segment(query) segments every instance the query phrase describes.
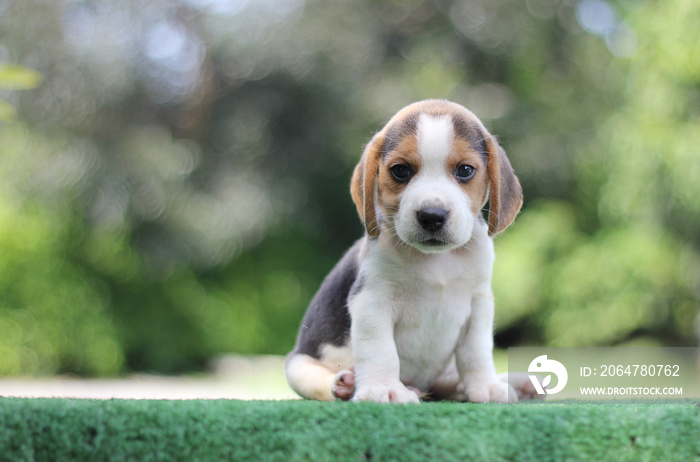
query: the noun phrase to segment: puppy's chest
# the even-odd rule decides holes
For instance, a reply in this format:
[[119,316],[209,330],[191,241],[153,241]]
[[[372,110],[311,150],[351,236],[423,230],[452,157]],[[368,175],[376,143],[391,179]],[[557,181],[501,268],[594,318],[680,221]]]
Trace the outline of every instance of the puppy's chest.
[[421,264],[398,266],[384,273],[391,296],[395,319],[396,333],[407,333],[416,331],[423,335],[433,335],[454,330],[459,330],[470,314],[470,301],[475,288],[483,279],[480,271],[467,260],[445,256],[439,256]]
[[459,330],[468,317],[471,309],[470,301],[472,294],[472,285],[468,279],[452,277],[452,278],[445,277],[440,279],[427,279],[415,278],[405,286],[407,290],[395,294],[396,305],[395,303],[396,335],[435,336],[455,330]]
[[412,289],[396,297],[395,312],[394,339],[401,366],[401,378],[404,383],[409,383],[421,389],[427,389],[444,370],[458,343],[462,330],[470,315],[472,291],[468,280],[456,278],[444,282],[414,280]]

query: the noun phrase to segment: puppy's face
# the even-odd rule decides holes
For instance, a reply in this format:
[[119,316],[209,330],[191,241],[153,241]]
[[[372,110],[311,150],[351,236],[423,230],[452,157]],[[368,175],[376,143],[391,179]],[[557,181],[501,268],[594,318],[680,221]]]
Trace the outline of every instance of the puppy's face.
[[511,223],[523,203],[520,186],[503,151],[475,116],[463,107],[446,101],[429,100],[413,104],[400,111],[371,141],[355,171],[351,188],[353,197],[370,236],[375,237],[381,232],[393,232],[403,242],[425,253],[445,251],[466,245],[471,237],[475,221],[491,195],[489,230],[492,235],[501,231]]
[[465,245],[470,239],[475,218],[486,202],[488,190],[488,179],[484,157],[483,138],[475,126],[471,132],[461,133],[458,129],[468,127],[468,121],[461,119],[454,120],[458,114],[435,114],[420,112],[394,124],[388,130],[378,170],[378,206],[386,228],[394,231],[400,240],[424,252],[433,252],[447,250]]

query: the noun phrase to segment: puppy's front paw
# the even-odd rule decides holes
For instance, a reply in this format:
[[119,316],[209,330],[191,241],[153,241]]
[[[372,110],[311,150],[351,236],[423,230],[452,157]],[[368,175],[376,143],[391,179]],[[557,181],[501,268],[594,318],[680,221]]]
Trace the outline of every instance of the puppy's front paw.
[[420,403],[419,395],[413,390],[408,388],[400,382],[394,385],[370,385],[359,387],[356,392],[353,398],[354,401],[368,401],[382,403],[397,403],[401,404],[412,403],[416,404]]
[[464,382],[458,386],[458,397],[462,400],[478,403],[494,402],[503,403],[514,403],[518,401],[518,396],[515,390],[506,382],[494,377],[489,379],[477,378],[473,378]]

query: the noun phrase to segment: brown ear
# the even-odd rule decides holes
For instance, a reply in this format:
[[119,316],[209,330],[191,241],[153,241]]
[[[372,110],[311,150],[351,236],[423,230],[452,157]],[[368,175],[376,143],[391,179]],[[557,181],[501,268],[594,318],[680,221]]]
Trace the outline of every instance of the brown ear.
[[379,233],[379,224],[377,223],[374,198],[374,191],[378,170],[380,152],[384,142],[384,135],[381,131],[373,137],[366,147],[360,160],[355,169],[351,182],[351,194],[361,219],[369,236],[373,238],[377,237]]
[[488,154],[488,174],[490,185],[490,203],[488,211],[489,235],[493,236],[505,230],[514,220],[521,208],[523,201],[522,188],[516,176],[504,151],[493,137],[487,135],[485,141]]

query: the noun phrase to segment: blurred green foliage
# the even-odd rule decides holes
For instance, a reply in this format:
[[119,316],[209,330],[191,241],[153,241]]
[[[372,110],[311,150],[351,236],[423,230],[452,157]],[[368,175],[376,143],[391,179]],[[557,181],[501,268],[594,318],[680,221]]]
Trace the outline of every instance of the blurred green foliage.
[[700,168],[696,148],[700,143],[700,7],[695,1],[515,0],[349,2],[312,0],[160,0],[111,2],[107,0],[41,2],[14,0],[0,6],[0,60],[13,64],[0,68],[0,96],[17,116],[0,127],[0,374],[45,374],[61,372],[103,376],[137,370],[168,372],[201,370],[213,356],[227,352],[284,354],[292,347],[301,316],[323,277],[362,231],[348,193],[349,176],[366,140],[400,107],[420,98],[447,97],[472,109],[501,140],[525,189],[526,205],[512,228],[496,240],[497,345],[612,345],[639,339],[670,345],[695,345],[700,287]]
[[[34,88],[39,85],[42,79],[40,75],[34,71],[25,67],[4,63],[0,62],[0,88],[7,89],[15,89],[22,90]],[[7,121],[14,120],[16,116],[16,112],[15,108],[4,100],[0,99],[0,121]]]

